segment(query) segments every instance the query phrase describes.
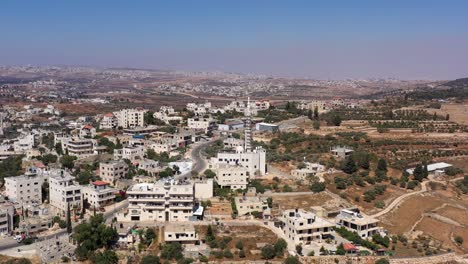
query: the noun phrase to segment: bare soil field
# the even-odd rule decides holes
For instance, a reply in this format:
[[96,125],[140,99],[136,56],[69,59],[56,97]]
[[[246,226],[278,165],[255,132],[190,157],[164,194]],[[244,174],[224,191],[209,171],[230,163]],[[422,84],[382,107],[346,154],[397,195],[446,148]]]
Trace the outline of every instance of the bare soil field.
[[437,209],[437,214],[438,214],[451,219],[463,225],[468,227],[468,211],[466,207],[460,207],[462,208],[451,206],[445,206],[445,207],[438,210]]
[[229,201],[215,201],[211,200],[212,205],[207,209],[206,215],[209,216],[221,216],[226,218],[230,218],[232,214],[232,210],[231,205]]
[[311,206],[320,206],[331,209],[337,209],[333,207],[338,207],[333,197],[323,192],[315,194],[300,195],[290,196],[273,196],[273,215],[279,215],[283,211],[289,209],[294,209],[296,208],[309,210]]
[[[260,251],[263,244],[274,244],[277,240],[277,236],[273,232],[266,228],[258,226],[229,226],[225,225],[223,226],[219,226],[213,227],[217,240],[219,240],[225,237],[230,237],[233,239],[227,244],[227,248],[232,252],[235,257],[229,260],[240,260],[244,261],[249,260],[260,260],[262,259]],[[241,241],[244,247],[244,251],[246,256],[245,258],[239,258],[238,253],[239,250],[236,247],[237,242]],[[204,239],[206,235],[207,226],[197,226],[196,228],[200,235],[200,237]],[[213,255],[209,259],[214,261],[217,260]],[[261,237],[261,242],[258,238]],[[256,243],[262,243],[259,245]]]
[[[327,184],[327,189],[334,193],[343,197],[351,203],[355,205],[365,213],[368,214],[372,214],[382,210],[375,207],[375,202],[380,201],[384,201],[386,205],[390,204],[393,200],[410,191],[396,186],[392,185],[388,182],[377,183],[388,186],[386,190],[382,195],[376,196],[375,200],[371,202],[364,201],[364,193],[374,187],[373,185],[369,185],[362,187],[356,185],[348,186],[345,190],[337,189],[335,184]],[[402,173],[392,169],[388,171],[390,176],[401,174]],[[333,182],[333,177],[327,177],[328,181]],[[339,174],[340,177],[350,177],[344,174]]]
[[[468,252],[468,229],[461,227],[457,227],[437,220],[429,217],[424,217],[422,221],[418,223],[414,230],[420,231],[443,243],[444,246],[452,248],[457,249],[456,251]],[[451,238],[456,236],[460,236],[464,239],[464,243],[462,245],[459,249],[455,244]]]
[[418,195],[406,200],[396,209],[387,214],[383,216],[381,220],[381,224],[393,234],[403,234],[410,231],[413,225],[420,219],[422,214],[430,211],[440,206],[444,203],[444,198],[432,195]]

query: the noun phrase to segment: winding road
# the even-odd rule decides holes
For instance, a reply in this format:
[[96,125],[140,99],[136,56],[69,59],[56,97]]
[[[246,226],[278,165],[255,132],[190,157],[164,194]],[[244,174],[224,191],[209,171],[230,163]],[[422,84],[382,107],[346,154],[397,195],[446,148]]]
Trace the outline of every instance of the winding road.
[[[375,214],[371,215],[371,217],[377,218],[388,213],[400,204],[406,199],[411,196],[417,195],[428,191],[427,185],[431,182],[442,183],[446,183],[446,181],[430,180],[421,183],[421,190],[404,194],[400,196],[395,199],[383,210]],[[457,181],[463,179],[463,177],[460,177],[453,179],[447,181],[452,182]]]

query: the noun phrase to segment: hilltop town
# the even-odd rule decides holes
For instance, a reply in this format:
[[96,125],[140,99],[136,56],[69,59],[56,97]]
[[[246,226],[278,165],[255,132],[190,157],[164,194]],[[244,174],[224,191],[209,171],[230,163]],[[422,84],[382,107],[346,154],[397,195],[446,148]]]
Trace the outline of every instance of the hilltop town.
[[285,78],[227,73],[153,71],[134,69],[97,69],[85,67],[0,67],[0,256],[0,262],[26,258],[34,263],[290,263],[465,263],[468,250],[468,109],[466,94],[467,82],[432,81],[364,80],[331,81]]

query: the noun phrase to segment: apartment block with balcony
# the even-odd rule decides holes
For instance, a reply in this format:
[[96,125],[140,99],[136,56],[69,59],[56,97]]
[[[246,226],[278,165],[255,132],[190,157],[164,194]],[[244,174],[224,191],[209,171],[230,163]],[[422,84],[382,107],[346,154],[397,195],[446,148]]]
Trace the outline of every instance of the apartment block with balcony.
[[123,178],[127,176],[129,170],[128,166],[124,161],[120,160],[119,161],[115,160],[116,161],[101,162],[99,165],[99,175],[102,180],[109,183],[114,184],[116,180]]
[[133,185],[127,192],[128,202],[129,200],[128,212],[125,214],[119,214],[118,221],[144,221],[167,222],[171,222],[188,221],[193,214],[194,210],[194,188],[193,183],[182,182],[178,182],[174,180],[167,180],[154,183],[141,183]]
[[94,148],[95,142],[91,139],[70,138],[72,139],[66,139],[62,140],[62,148],[66,151],[67,151],[69,155],[78,157],[79,158],[83,158],[88,157],[94,155]]
[[94,208],[98,209],[114,202],[115,198],[116,189],[109,187],[109,183],[102,181],[94,181],[90,185],[83,187],[82,192],[83,190],[83,199],[86,199],[90,206],[90,208]]
[[311,244],[312,241],[316,241],[320,242],[330,236],[333,228],[335,224],[317,216],[316,214],[300,209],[291,209],[283,212],[282,217],[281,215],[282,228],[285,235],[287,237],[296,245],[301,244],[306,245]]
[[81,209],[83,204],[82,193],[82,187],[76,182],[74,177],[65,173],[60,174],[62,175],[52,176],[49,179],[49,185],[50,205],[55,209],[58,214],[65,215],[69,204],[71,208]]
[[367,238],[371,237],[375,234],[380,233],[381,229],[378,225],[379,220],[356,211],[347,209],[342,209],[336,218],[337,224],[339,226],[345,227],[348,231],[356,232],[359,236],[363,238]]

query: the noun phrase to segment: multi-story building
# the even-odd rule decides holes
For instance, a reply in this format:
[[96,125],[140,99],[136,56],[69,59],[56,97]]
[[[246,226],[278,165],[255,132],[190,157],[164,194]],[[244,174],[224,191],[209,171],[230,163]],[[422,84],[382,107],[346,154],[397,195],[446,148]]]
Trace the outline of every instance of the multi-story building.
[[88,157],[94,155],[94,148],[95,142],[91,139],[85,139],[75,138],[76,137],[69,139],[63,139],[62,142],[62,149],[67,152],[68,152],[68,155],[75,156],[79,158],[83,158]]
[[117,120],[118,127],[127,128],[136,127],[140,127],[144,126],[144,116],[147,111],[148,110],[142,109],[123,109],[121,110],[113,113]]
[[13,230],[13,219],[15,212],[15,208],[13,204],[11,203],[5,202],[0,204],[0,234],[4,235],[6,234],[10,234]]
[[102,180],[109,183],[113,183],[117,180],[121,178],[125,178],[127,176],[128,172],[128,166],[124,161],[120,160],[113,160],[115,161],[101,162],[99,165],[99,175]]
[[50,205],[55,209],[58,214],[65,215],[67,211],[68,205],[70,205],[70,208],[74,208],[78,209],[82,208],[82,187],[75,180],[75,178],[68,174],[62,172],[61,175],[49,176],[49,187]]
[[298,104],[298,109],[305,110],[310,110],[315,111],[317,108],[318,113],[322,113],[326,111],[326,105],[325,101],[317,100],[313,100],[309,102],[307,102],[303,101]]
[[269,209],[267,199],[266,197],[252,196],[244,196],[240,197],[235,197],[235,202],[239,217],[240,216],[250,214],[253,212],[257,212],[262,213],[267,212]]
[[239,165],[227,164],[219,164],[216,168],[216,174],[215,179],[218,184],[222,187],[229,187],[232,189],[247,189],[248,181],[250,176],[250,172],[248,168]]
[[83,190],[83,198],[86,199],[91,208],[99,208],[112,203],[115,199],[115,194],[117,190],[113,188],[109,187],[109,183],[102,181],[94,181],[90,185],[83,187],[82,192]]
[[207,133],[210,131],[215,130],[217,126],[216,124],[216,120],[215,120],[211,118],[195,117],[193,118],[188,118],[187,124],[188,128],[198,130],[204,130],[206,134]]
[[140,160],[138,159],[143,159],[145,152],[145,151],[144,147],[140,146],[128,146],[121,149],[118,149],[114,150],[114,157],[117,159],[127,159],[131,161]]
[[101,129],[108,130],[117,128],[118,124],[118,121],[116,117],[112,113],[108,113],[104,115],[100,122],[99,127]]
[[211,168],[216,169],[219,164],[239,165],[247,168],[251,176],[257,175],[265,175],[267,171],[266,164],[266,154],[265,150],[261,148],[258,148],[250,152],[246,152],[240,149],[235,152],[226,152],[218,153],[217,157],[211,158]]
[[286,237],[287,237],[297,245],[300,244],[307,245],[314,241],[318,241],[320,242],[324,239],[330,237],[333,228],[335,224],[328,221],[319,217],[313,213],[300,209],[291,209],[283,212],[281,219],[282,225],[282,229]]
[[365,238],[371,237],[375,234],[379,234],[381,230],[378,226],[379,220],[352,210],[344,209],[340,211],[340,214],[336,217],[337,225],[342,226],[349,230],[349,231],[356,232],[360,237]]
[[318,172],[322,172],[325,171],[325,166],[318,163],[311,163],[307,162],[305,163],[306,167],[305,168],[297,169],[291,171],[291,175],[296,178],[298,178],[302,180],[310,180],[317,175]]
[[133,185],[127,192],[129,204],[127,214],[120,214],[117,218],[121,221],[148,221],[167,222],[172,221],[176,222],[181,221],[188,221],[193,214],[194,210],[194,187],[192,183],[180,183],[173,180],[167,180],[154,183],[141,183]]
[[42,185],[47,178],[45,178],[37,173],[37,172],[34,168],[30,168],[24,175],[13,177],[8,177],[4,179],[5,181],[6,194],[10,200],[16,202],[24,204],[33,202],[38,203],[42,203]]

